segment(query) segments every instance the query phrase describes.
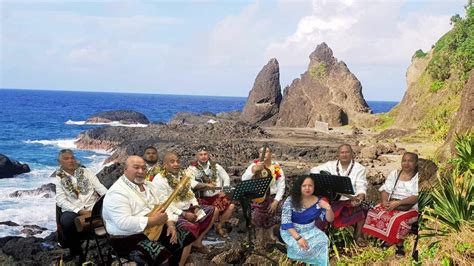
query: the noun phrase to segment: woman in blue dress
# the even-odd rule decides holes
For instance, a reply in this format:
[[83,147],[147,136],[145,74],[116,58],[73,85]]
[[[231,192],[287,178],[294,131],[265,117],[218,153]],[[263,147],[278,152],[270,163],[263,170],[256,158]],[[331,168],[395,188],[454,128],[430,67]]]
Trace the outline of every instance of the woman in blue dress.
[[284,203],[282,213],[282,219],[280,231],[282,238],[287,245],[287,255],[290,260],[316,265],[329,265],[328,246],[329,240],[325,233],[315,226],[315,219],[325,219],[329,222],[333,222],[334,214],[329,203],[314,195],[314,182],[312,178],[308,176],[302,176],[297,179],[292,188],[291,194]]

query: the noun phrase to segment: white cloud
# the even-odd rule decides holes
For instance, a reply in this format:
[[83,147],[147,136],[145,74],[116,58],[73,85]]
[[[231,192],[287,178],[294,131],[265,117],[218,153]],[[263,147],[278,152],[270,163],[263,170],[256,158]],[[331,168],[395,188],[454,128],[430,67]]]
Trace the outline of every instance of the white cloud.
[[320,1],[314,0],[312,7],[312,14],[301,18],[294,32],[282,40],[274,40],[267,46],[266,53],[268,57],[277,57],[288,66],[298,66],[307,65],[309,55],[319,43],[326,42],[333,50],[337,58],[346,62],[354,64],[407,64],[415,50],[421,48],[425,50],[430,48],[433,43],[444,33],[450,29],[449,16],[435,16],[419,12],[403,17],[401,13],[403,2],[397,1],[347,1],[342,0]]

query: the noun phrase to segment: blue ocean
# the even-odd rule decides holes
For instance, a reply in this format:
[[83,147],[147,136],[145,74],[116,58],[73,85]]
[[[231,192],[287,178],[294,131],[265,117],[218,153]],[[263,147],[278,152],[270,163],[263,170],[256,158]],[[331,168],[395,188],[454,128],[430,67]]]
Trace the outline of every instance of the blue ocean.
[[[33,224],[48,228],[40,237],[45,237],[55,230],[55,198],[44,198],[40,195],[15,198],[8,196],[12,192],[22,189],[35,189],[44,184],[55,182],[54,178],[49,177],[57,165],[56,155],[61,148],[70,148],[75,149],[74,141],[80,132],[97,126],[84,125],[83,121],[96,112],[123,109],[131,109],[145,114],[150,121],[168,122],[175,113],[184,111],[197,113],[208,112],[215,113],[242,109],[247,98],[237,97],[190,96],[179,95],[79,92],[0,89],[0,153],[6,155],[11,159],[20,161],[28,164],[32,171],[9,179],[0,179],[0,221],[12,221],[20,225]],[[102,163],[109,154],[107,151],[95,151],[75,150],[76,155],[82,163],[97,173],[101,168]],[[368,101],[369,105],[375,113],[388,112],[397,102]],[[0,237],[11,235],[22,235],[20,231],[23,227],[16,227],[0,225]]]

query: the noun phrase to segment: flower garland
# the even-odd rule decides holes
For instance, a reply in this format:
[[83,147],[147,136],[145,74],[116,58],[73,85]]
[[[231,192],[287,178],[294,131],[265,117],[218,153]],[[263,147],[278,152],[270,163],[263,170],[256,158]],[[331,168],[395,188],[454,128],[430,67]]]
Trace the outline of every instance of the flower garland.
[[67,174],[61,167],[57,172],[57,176],[61,178],[60,183],[64,186],[71,196],[78,198],[79,194],[86,195],[89,191],[89,187],[90,185],[88,179],[85,177],[84,172],[84,168],[80,167],[74,171],[74,176],[77,180],[77,186],[74,186],[71,175]]
[[202,177],[203,177],[203,181],[206,183],[211,183],[215,184],[217,179],[217,170],[216,163],[210,160],[209,159],[211,173],[208,175],[206,174],[204,169],[202,165],[198,162],[197,161],[192,163],[191,165],[197,168],[199,171]]
[[158,173],[162,173],[163,171],[161,167],[157,165],[156,165],[147,170],[147,171],[146,175],[145,180],[152,182],[154,178]]
[[[282,174],[281,166],[276,162],[272,161],[271,164],[270,169],[275,180],[277,180],[281,178]],[[255,160],[252,162],[256,164],[260,161],[258,160]]]
[[[185,175],[185,172],[182,170],[180,170],[177,176],[176,176],[164,169],[162,173],[162,174],[166,179],[168,183],[168,184],[173,190],[176,189],[176,188],[179,183],[179,181],[177,177],[181,176],[181,177]],[[194,193],[191,191],[190,187],[190,183],[188,182],[182,189],[178,194],[178,195],[175,200],[176,201],[186,201],[191,199],[194,197]]]

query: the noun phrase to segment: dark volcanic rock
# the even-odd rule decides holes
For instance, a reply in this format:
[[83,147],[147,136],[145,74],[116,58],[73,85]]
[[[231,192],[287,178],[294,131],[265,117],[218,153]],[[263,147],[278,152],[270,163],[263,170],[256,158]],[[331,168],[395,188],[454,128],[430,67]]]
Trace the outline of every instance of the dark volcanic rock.
[[27,237],[32,236],[39,234],[40,234],[44,231],[48,229],[47,228],[41,227],[37,225],[24,225],[22,231],[21,229],[21,233],[25,234]]
[[112,165],[104,167],[100,172],[96,174],[96,175],[99,180],[107,189],[111,187],[116,180],[121,176],[123,175],[124,169],[124,164],[120,163],[113,163]]
[[43,185],[39,188],[30,190],[19,190],[9,194],[10,197],[16,197],[31,196],[42,195],[43,198],[49,198],[54,197],[56,190],[56,185],[52,183],[48,183],[48,184]]
[[173,117],[169,123],[170,124],[181,124],[194,125],[219,122],[219,120],[214,114],[210,113],[201,114],[197,114],[190,112],[180,112],[173,116]]
[[86,123],[109,123],[115,121],[125,124],[149,124],[150,122],[144,114],[135,111],[129,110],[115,110],[113,111],[100,112],[93,115],[87,119]]
[[375,119],[367,115],[371,112],[363,97],[362,92],[362,87],[359,81],[349,70],[344,62],[338,60],[334,57],[331,49],[324,43],[322,42],[310,56],[310,62],[307,71],[299,78],[294,80],[290,86],[285,89],[278,117],[277,125],[291,127],[314,127],[317,121],[327,122],[330,126],[339,126],[349,124],[359,123],[363,126],[367,126],[371,123],[375,123]]
[[250,92],[245,106],[242,113],[241,118],[244,121],[252,124],[261,123],[267,125],[274,125],[278,114],[280,103],[282,99],[280,82],[279,78],[280,74],[278,61],[274,58],[266,64],[256,77],[253,88]]
[[0,225],[14,226],[18,226],[20,225],[16,223],[11,221],[3,221],[5,222],[0,222]]
[[21,163],[17,161],[11,160],[6,156],[2,154],[0,154],[0,178],[9,178],[19,174],[31,172],[30,171],[29,165]]

